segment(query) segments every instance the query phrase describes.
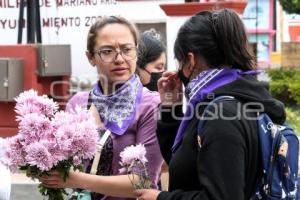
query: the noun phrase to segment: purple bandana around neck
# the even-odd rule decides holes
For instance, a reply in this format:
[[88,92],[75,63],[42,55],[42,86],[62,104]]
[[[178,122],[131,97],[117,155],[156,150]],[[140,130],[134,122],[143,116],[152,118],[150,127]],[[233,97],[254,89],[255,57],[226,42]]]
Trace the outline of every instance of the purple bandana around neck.
[[183,137],[184,132],[190,120],[187,120],[191,113],[193,108],[200,102],[207,98],[208,95],[218,88],[234,81],[240,77],[244,75],[256,75],[260,72],[256,70],[247,71],[243,71],[235,69],[211,69],[201,73],[187,85],[185,92],[186,98],[187,96],[189,106],[187,108],[178,130],[172,149],[173,154],[176,150]]
[[108,129],[113,133],[117,135],[123,135],[131,124],[132,124],[135,119],[137,108],[141,100],[143,88],[142,84],[138,76],[134,74],[132,77],[121,86],[112,94],[108,95],[104,95],[99,87],[98,83],[93,87],[90,98],[91,98],[91,101],[95,106],[106,129]]

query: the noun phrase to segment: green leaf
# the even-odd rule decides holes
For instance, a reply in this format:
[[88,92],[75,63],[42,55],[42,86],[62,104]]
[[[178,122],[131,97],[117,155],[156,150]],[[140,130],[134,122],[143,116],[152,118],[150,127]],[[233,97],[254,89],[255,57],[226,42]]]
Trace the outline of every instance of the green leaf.
[[288,107],[286,107],[287,122],[294,130],[299,137],[300,135],[300,109]]
[[272,69],[267,71],[268,74],[271,79],[269,83],[270,87],[270,91],[274,97],[278,99],[284,103],[285,105],[293,107],[297,106],[300,107],[300,70],[285,68],[281,68],[279,69]]
[[48,188],[44,186],[41,184],[39,184],[38,189],[39,187],[39,192],[44,196],[48,196],[48,200],[64,200],[64,194],[66,194],[67,196],[67,192],[63,189],[59,188],[60,189],[52,188]]
[[300,14],[300,0],[279,0],[280,4],[281,3],[283,10],[287,12],[287,13],[294,14]]
[[77,171],[75,170],[84,171],[84,166],[82,164],[74,166],[74,170]]

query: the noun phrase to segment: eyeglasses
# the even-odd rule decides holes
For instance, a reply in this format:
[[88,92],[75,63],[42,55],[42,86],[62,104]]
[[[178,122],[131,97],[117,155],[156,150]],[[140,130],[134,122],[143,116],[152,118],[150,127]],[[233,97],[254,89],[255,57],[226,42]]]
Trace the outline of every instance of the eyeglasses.
[[119,54],[127,61],[135,59],[137,56],[137,48],[135,47],[123,47],[125,48],[120,48],[120,50],[115,49],[111,48],[106,48],[100,49],[95,51],[95,53],[97,53],[102,61],[106,63],[111,63],[115,61],[118,55]]

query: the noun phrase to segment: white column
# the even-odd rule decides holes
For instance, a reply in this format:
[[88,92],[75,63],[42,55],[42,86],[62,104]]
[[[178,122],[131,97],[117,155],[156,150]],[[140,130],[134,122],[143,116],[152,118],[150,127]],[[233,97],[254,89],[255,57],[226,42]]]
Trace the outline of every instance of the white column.
[[177,36],[178,31],[181,26],[188,18],[187,16],[179,17],[172,17],[168,16],[167,19],[166,29],[167,35],[167,52],[168,56],[167,57],[168,66],[168,70],[176,70],[176,67],[174,57],[174,49],[173,51],[175,40]]

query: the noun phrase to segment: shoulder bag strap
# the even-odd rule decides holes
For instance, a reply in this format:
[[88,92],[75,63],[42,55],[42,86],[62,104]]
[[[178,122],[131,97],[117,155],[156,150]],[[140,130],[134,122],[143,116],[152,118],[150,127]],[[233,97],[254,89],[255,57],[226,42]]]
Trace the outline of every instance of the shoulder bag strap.
[[98,165],[100,160],[101,154],[102,151],[105,143],[110,135],[110,130],[106,130],[104,134],[101,138],[97,144],[97,151],[93,161],[90,173],[91,174],[95,175],[97,172]]

